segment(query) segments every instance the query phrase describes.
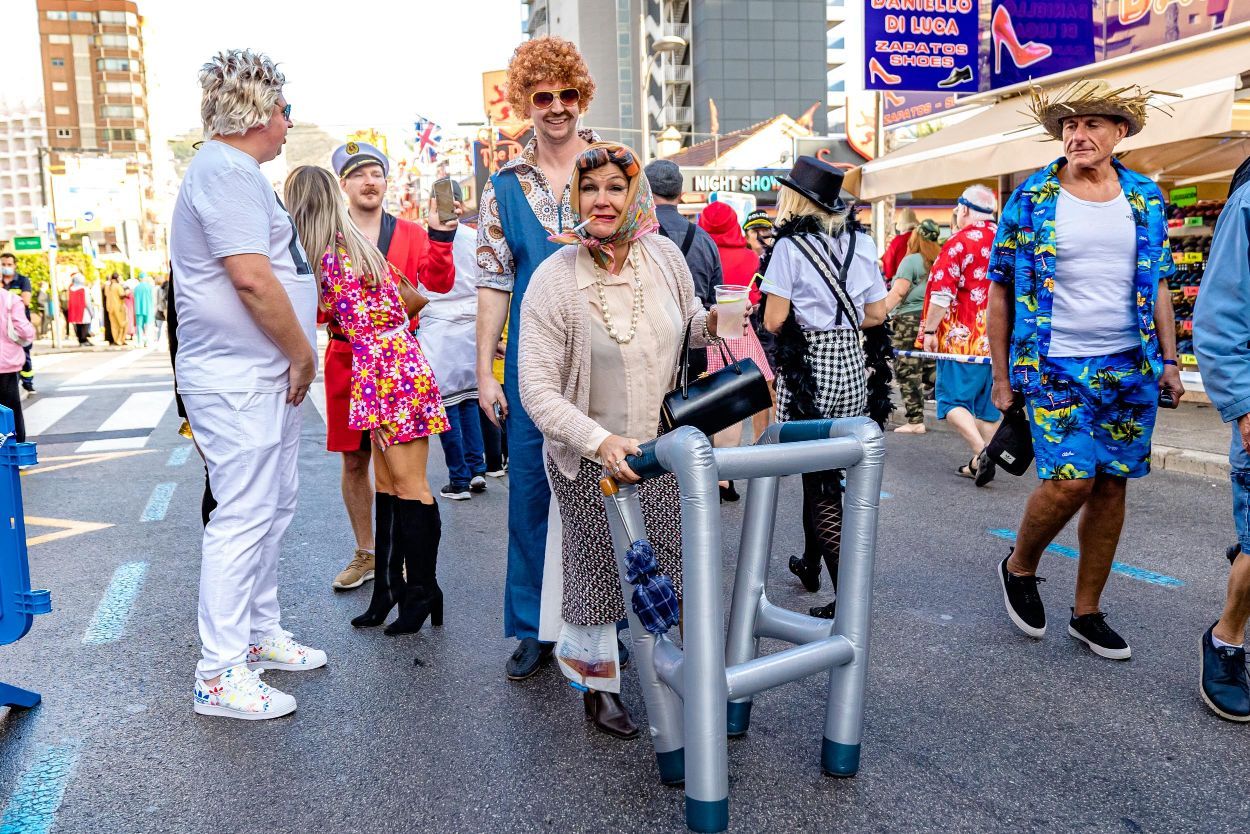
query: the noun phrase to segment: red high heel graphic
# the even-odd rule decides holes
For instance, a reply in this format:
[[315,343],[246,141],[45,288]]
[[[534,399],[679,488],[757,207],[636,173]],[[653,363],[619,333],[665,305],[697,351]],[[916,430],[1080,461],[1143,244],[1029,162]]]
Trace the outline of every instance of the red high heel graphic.
[[905,104],[906,100],[905,98],[891,91],[884,91],[884,98],[887,105],[896,107]]
[[1048,45],[1034,41],[1021,45],[1017,36],[1009,13],[1004,6],[998,6],[992,20],[992,33],[996,74],[1001,71],[1001,48],[1006,47],[1015,66],[1022,69],[1043,60],[1052,54],[1052,48]]
[[894,85],[901,83],[901,76],[889,73],[880,63],[875,57],[870,58],[868,66],[870,74],[870,81],[874,81],[878,79],[885,84]]

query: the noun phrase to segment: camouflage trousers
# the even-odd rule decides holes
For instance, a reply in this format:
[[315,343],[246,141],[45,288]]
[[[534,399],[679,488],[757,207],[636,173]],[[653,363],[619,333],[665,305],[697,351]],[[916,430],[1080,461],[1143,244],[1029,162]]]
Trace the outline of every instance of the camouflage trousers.
[[[906,416],[908,423],[918,424],[924,422],[924,406],[925,390],[934,386],[935,367],[933,362],[912,358],[895,356],[895,374],[902,398]],[[892,319],[894,346],[896,350],[917,350],[915,343],[919,332],[920,322],[919,316],[899,316]]]

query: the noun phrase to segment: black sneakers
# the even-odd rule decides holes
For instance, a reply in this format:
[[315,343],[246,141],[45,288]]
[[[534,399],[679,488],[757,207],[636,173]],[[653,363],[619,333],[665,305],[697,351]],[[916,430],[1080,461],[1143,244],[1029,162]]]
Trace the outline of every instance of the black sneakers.
[[1127,643],[1106,623],[1104,611],[1075,617],[1074,611],[1069,623],[1068,632],[1071,636],[1084,643],[1096,654],[1102,657],[1115,660],[1127,660],[1131,658],[1131,650]]
[[1245,648],[1224,646],[1216,647],[1212,640],[1213,626],[1204,633],[1201,643],[1200,666],[1200,694],[1206,705],[1220,717],[1234,722],[1250,722],[1250,681],[1247,676]]
[[1018,628],[1031,637],[1039,639],[1045,635],[1046,625],[1045,611],[1036,585],[1046,580],[1035,576],[1015,576],[1008,571],[1007,564],[1011,554],[1007,557],[1003,559],[998,568],[1000,583],[1003,589],[1005,606],[1012,621]]

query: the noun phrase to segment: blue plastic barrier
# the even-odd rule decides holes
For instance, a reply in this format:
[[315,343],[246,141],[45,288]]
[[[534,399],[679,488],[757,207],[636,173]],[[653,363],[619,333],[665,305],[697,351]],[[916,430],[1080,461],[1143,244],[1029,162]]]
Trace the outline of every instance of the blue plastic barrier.
[[[8,515],[9,525],[0,524],[0,646],[16,642],[29,631],[35,615],[51,612],[50,593],[46,590],[31,590],[30,583],[19,467],[36,464],[37,459],[35,443],[14,443],[14,416],[9,408],[0,405],[0,519]],[[42,700],[39,694],[0,682],[0,706],[31,708]]]

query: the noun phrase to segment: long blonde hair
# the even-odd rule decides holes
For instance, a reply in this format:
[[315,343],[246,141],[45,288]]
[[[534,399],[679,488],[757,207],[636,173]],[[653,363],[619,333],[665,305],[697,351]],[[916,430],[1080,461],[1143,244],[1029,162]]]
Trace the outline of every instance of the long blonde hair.
[[329,171],[317,166],[306,165],[295,168],[288,176],[284,185],[285,201],[305,250],[313,260],[316,274],[321,278],[321,257],[336,241],[339,234],[343,236],[341,243],[345,249],[357,276],[370,287],[376,286],[378,278],[387,275],[389,268],[383,254],[359,230],[351,219],[337,181]]
[[777,227],[795,217],[812,216],[816,218],[826,233],[835,237],[840,234],[846,223],[850,208],[840,213],[830,213],[794,189],[782,185],[779,193],[777,215],[774,222]]

